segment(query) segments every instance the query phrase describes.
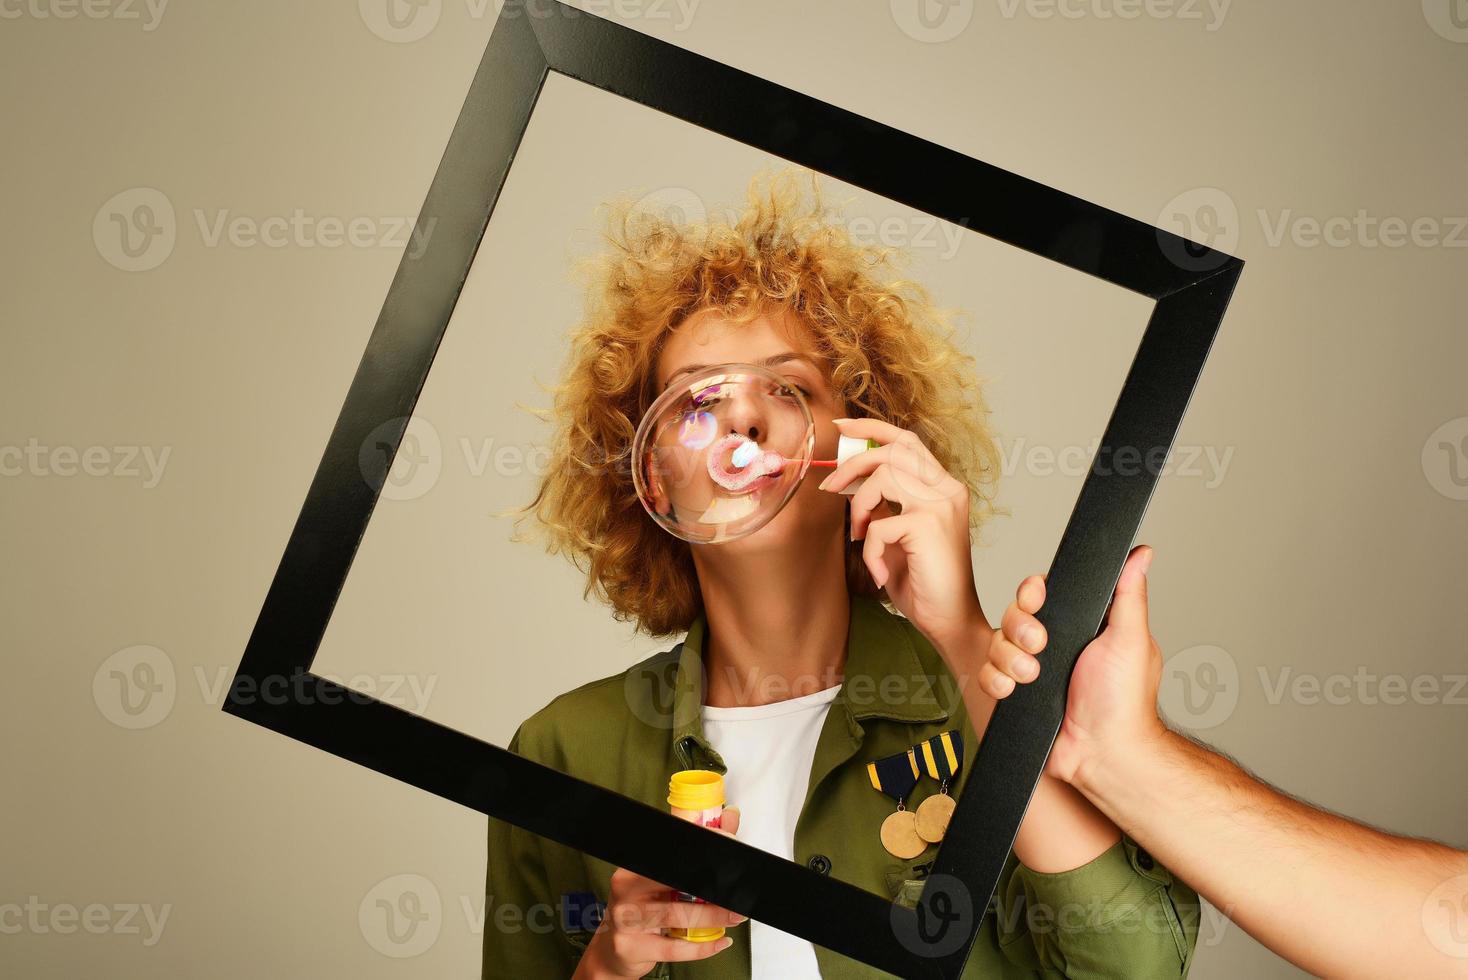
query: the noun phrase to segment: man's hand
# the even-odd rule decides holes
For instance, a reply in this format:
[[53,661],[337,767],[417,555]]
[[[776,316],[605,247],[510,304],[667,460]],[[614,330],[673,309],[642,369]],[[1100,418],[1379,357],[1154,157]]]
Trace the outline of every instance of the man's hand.
[[[1139,545],[1130,552],[1116,586],[1105,629],[1083,651],[1072,676],[1065,718],[1047,764],[1047,772],[1074,785],[1085,767],[1114,752],[1134,751],[1140,744],[1163,736],[1166,730],[1156,708],[1163,656],[1148,626],[1146,573],[1154,550],[1149,546]],[[1044,628],[1035,616],[1045,600],[1045,579],[1038,575],[1024,579],[1002,621],[1002,627],[989,648],[988,661],[980,671],[980,685],[995,699],[1008,696],[1017,684],[1035,680],[1041,667],[1037,657],[1048,641]]]

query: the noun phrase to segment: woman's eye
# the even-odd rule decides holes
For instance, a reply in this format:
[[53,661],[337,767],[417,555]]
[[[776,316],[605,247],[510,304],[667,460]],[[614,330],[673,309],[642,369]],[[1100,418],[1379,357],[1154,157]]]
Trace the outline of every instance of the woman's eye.
[[795,390],[797,390],[807,399],[811,397],[811,392],[802,386],[786,383],[780,387],[777,393],[784,397],[792,397]]

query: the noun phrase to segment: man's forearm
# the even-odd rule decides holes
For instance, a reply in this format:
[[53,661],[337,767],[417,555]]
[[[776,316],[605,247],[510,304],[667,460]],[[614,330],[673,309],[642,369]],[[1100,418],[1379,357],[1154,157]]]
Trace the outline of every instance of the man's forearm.
[[1260,782],[1223,757],[1170,731],[1144,744],[1086,761],[1076,773],[1074,784],[1116,824],[1251,935],[1283,957],[1315,973],[1328,976],[1468,976],[1468,959],[1455,958],[1433,943],[1424,928],[1424,909],[1436,889],[1455,876],[1468,874],[1468,861],[1462,853],[1437,844],[1387,835],[1310,807]]

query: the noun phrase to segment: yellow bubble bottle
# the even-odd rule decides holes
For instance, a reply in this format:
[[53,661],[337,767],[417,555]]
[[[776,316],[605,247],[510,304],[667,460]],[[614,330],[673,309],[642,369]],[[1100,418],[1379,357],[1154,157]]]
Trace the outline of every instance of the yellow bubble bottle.
[[[670,780],[668,800],[673,815],[705,827],[718,828],[721,824],[725,800],[724,782],[721,773],[705,770],[685,770],[673,774]],[[669,936],[696,942],[712,942],[726,935],[723,927],[707,928],[670,928],[666,931]],[[702,903],[703,899],[679,891],[677,898],[682,901]]]

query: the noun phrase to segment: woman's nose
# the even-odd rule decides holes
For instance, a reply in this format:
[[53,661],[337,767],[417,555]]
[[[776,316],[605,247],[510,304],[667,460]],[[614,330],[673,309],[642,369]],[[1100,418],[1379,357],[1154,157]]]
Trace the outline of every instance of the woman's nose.
[[757,398],[752,396],[749,390],[738,391],[729,404],[729,413],[725,421],[729,432],[741,434],[752,441],[759,442],[767,435],[768,428],[764,410]]

